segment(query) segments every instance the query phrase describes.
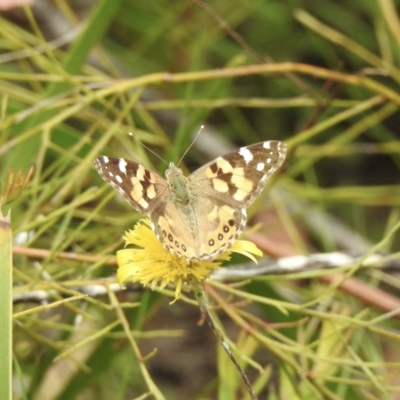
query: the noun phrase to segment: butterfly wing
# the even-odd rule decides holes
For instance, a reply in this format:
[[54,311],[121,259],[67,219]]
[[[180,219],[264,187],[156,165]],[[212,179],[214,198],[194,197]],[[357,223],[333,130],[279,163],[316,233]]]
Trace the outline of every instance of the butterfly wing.
[[130,161],[102,156],[95,159],[95,165],[102,178],[121,194],[135,209],[144,214],[150,214],[153,229],[158,238],[169,251],[190,259],[211,260],[231,246],[244,229],[246,222],[246,209],[262,191],[268,178],[282,165],[286,155],[286,144],[276,141],[270,141],[252,145],[227,154],[201,167],[188,177],[185,192],[190,200],[184,204],[177,200],[173,187],[169,188],[167,181],[140,165]]
[[195,231],[201,235],[200,231],[197,227],[197,217],[192,211],[186,212],[170,199],[166,198],[164,201],[160,201],[150,215],[151,223],[153,230],[158,239],[168,251],[189,259],[200,259],[197,249]]
[[199,221],[203,235],[200,235],[197,245],[200,258],[207,259],[208,257],[212,259],[230,247],[243,231],[247,221],[246,209],[259,195],[264,188],[267,181],[282,164],[286,156],[286,144],[278,141],[269,141],[255,144],[224,155],[198,169],[189,176],[190,184],[198,199],[197,207],[205,212],[203,220]]
[[161,200],[164,192],[167,188],[167,182],[157,174],[145,168],[140,164],[120,158],[113,158],[105,156],[101,156],[95,159],[95,167],[102,178],[123,196],[126,201],[134,208],[142,214],[147,214],[151,213]]
[[269,141],[245,147],[218,158],[202,167],[189,176],[187,186],[190,200],[188,205],[182,206],[170,199],[166,199],[165,203],[160,202],[151,214],[151,218],[156,235],[168,250],[189,259],[211,260],[231,246],[244,229],[247,220],[246,209],[262,191],[268,178],[282,165],[286,154],[286,144],[276,141]]
[[264,188],[267,181],[278,168],[282,165],[286,155],[286,144],[279,141],[267,141],[240,148],[240,149],[227,154],[201,167],[189,176],[189,180],[194,186],[203,188],[198,194],[204,193],[204,196],[222,198],[226,203],[239,208],[246,208],[256,199]]

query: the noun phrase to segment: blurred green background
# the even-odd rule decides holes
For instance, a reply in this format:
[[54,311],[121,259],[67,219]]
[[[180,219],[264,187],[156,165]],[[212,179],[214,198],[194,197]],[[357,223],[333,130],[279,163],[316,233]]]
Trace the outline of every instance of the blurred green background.
[[[286,164],[268,186],[268,192],[248,212],[257,216],[259,232],[272,241],[271,257],[340,251],[361,257],[371,250],[385,259],[378,268],[353,263],[340,271],[362,283],[362,295],[320,278],[331,274],[323,268],[286,275],[255,277],[239,287],[245,300],[225,293],[226,299],[260,336],[250,334],[210,293],[210,299],[222,324],[261,399],[399,399],[400,388],[398,315],[394,312],[399,291],[400,117],[400,1],[270,0],[162,1],[53,1],[37,0],[32,6],[3,11],[0,16],[0,99],[1,103],[0,180],[4,184],[8,169],[27,171],[32,164],[36,171],[24,192],[10,204],[15,245],[14,274],[15,313],[32,310],[15,317],[13,343],[14,399],[248,399],[240,378],[218,346],[208,326],[198,326],[200,312],[189,299],[169,305],[173,291],[150,291],[134,287],[113,294],[116,266],[107,260],[123,245],[122,235],[141,217],[100,179],[92,164],[95,157],[102,154],[131,159],[163,174],[166,165],[126,134],[131,131],[137,139],[167,161],[178,161],[203,123],[206,127],[181,164],[187,173],[237,146],[273,139],[285,141],[289,148]],[[47,304],[78,294],[86,286],[107,288],[105,292],[49,308]],[[280,310],[274,304],[251,301],[250,294],[279,302]],[[384,294],[391,294],[391,307],[384,305]],[[73,253],[73,260],[60,256],[60,252]],[[48,296],[41,304],[38,289]],[[42,310],[32,309],[39,304],[47,306]]]

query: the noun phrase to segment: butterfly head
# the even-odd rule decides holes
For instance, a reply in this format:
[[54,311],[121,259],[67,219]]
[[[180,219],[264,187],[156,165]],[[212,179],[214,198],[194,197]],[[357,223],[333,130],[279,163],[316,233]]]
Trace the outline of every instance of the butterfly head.
[[181,169],[176,166],[173,162],[170,162],[169,164],[169,168],[165,171],[165,175],[167,179],[172,179],[173,176],[183,175],[183,173]]

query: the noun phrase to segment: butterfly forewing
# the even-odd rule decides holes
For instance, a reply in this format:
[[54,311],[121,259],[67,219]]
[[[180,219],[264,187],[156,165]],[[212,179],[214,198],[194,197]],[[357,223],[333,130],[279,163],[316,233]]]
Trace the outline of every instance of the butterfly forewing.
[[157,174],[145,168],[140,164],[120,158],[113,158],[105,156],[101,156],[95,159],[95,166],[100,176],[124,197],[130,204],[134,208],[142,214],[150,214],[160,200],[167,187],[166,181]]
[[264,188],[267,181],[271,176],[282,164],[286,155],[286,147],[285,143],[277,141],[267,141],[240,148],[239,150],[229,153],[203,166],[190,175],[189,179],[193,185],[197,185],[203,187],[200,192],[200,196],[202,192],[205,196],[212,196],[224,199],[226,203],[240,208],[249,206],[258,196]]

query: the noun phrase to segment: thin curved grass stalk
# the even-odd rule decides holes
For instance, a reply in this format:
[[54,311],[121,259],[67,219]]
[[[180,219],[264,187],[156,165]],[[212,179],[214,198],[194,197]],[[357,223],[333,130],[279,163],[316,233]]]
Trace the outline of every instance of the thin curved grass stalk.
[[252,400],[258,400],[258,398],[254,391],[252,386],[247,376],[242,368],[239,364],[232,352],[222,332],[218,328],[215,324],[209,312],[202,285],[198,283],[193,285],[194,292],[201,311],[204,315],[209,325],[218,339],[221,345],[235,366],[243,380],[249,393],[250,393]]

